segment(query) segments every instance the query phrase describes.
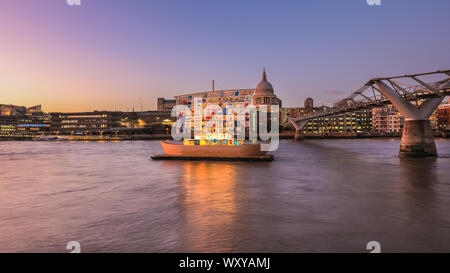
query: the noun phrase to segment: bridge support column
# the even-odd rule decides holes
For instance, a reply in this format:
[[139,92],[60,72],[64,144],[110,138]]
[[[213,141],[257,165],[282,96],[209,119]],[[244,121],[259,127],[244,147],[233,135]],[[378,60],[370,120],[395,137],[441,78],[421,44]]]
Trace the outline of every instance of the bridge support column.
[[304,137],[303,130],[305,126],[308,122],[308,120],[296,121],[295,120],[290,118],[291,119],[289,119],[291,123],[294,127],[295,129],[295,135],[294,137],[296,141],[300,141],[304,140]]
[[304,136],[303,131],[302,129],[296,129],[295,134],[295,139],[296,141],[300,141],[304,140]]
[[430,124],[430,120],[405,120],[403,130],[400,147],[400,157],[436,157],[437,153],[432,130]]
[[380,80],[376,80],[375,83],[379,88],[381,93],[388,98],[405,119],[399,154],[402,157],[436,157],[437,153],[432,130],[430,124],[429,117],[443,100],[444,96],[429,99],[421,104],[420,107],[416,107],[403,98],[395,91]]

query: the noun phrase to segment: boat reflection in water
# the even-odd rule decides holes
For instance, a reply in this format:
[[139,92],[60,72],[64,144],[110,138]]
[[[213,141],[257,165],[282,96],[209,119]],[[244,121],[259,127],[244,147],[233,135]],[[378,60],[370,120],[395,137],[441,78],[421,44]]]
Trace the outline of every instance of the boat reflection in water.
[[[184,193],[181,207],[184,208],[184,218],[186,231],[184,237],[184,243],[188,246],[191,251],[198,252],[220,252],[233,251],[233,229],[236,225],[236,215],[238,214],[236,202],[236,166],[231,163],[191,162],[184,163],[184,172],[182,178],[182,186]],[[217,171],[220,166],[220,172]]]

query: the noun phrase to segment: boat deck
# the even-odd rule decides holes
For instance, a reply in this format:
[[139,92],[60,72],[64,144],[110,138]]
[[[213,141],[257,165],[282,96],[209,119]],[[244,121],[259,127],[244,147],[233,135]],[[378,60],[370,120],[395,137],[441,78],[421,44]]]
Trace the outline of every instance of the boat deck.
[[273,161],[274,157],[273,155],[253,156],[228,157],[204,157],[182,156],[176,156],[170,155],[163,154],[159,155],[155,155],[150,157],[154,160],[175,160],[196,161],[248,161],[252,162],[259,161]]

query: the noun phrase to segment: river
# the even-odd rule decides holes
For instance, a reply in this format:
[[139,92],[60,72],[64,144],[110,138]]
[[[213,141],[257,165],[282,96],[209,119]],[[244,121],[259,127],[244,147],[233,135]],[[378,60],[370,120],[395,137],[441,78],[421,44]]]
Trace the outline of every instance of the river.
[[435,139],[440,158],[416,159],[402,159],[398,157],[399,139],[378,139],[363,139],[306,140],[302,142],[282,140],[273,162],[206,162],[152,161],[149,156],[162,152],[159,141],[87,142],[0,142],[0,252],[68,252],[65,245],[70,241],[79,241],[82,252],[368,252],[365,245],[370,241],[380,241],[382,252],[450,252],[450,139]]

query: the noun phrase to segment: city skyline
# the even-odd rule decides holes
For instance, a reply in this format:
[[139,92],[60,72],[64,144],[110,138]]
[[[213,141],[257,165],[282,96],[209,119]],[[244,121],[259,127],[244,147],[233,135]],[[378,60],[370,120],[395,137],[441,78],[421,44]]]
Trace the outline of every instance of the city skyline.
[[450,59],[450,54],[446,48],[450,39],[440,31],[447,21],[448,1],[383,1],[381,6],[369,6],[364,0],[344,1],[299,2],[287,1],[282,5],[269,1],[247,2],[229,1],[225,3],[201,1],[189,4],[179,1],[175,3],[128,1],[82,1],[82,6],[68,6],[64,0],[37,2],[19,0],[0,2],[0,9],[5,13],[0,19],[0,29],[4,37],[1,49],[0,77],[1,103],[32,106],[42,104],[47,112],[67,111],[122,110],[140,109],[140,97],[145,110],[156,109],[156,97],[171,98],[181,93],[190,93],[211,90],[211,80],[215,80],[217,89],[255,88],[264,65],[276,92],[287,107],[301,106],[305,98],[313,96],[317,105],[329,104],[354,91],[370,78],[391,74],[403,74],[446,69]]

